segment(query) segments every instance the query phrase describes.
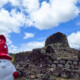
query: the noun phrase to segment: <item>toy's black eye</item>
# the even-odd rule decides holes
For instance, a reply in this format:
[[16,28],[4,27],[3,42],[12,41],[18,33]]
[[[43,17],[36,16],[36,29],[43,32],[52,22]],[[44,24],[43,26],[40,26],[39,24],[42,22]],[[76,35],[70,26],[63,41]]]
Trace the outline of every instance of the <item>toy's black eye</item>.
[[5,64],[5,61],[4,62]]
[[1,64],[1,60],[0,62]]

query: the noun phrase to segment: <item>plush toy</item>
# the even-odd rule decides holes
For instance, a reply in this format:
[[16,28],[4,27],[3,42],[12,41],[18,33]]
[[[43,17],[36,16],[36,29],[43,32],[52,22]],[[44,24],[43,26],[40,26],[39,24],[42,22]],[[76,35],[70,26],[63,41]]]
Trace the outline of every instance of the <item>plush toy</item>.
[[0,80],[12,80],[17,78],[18,76],[18,74],[14,66],[11,62],[12,58],[8,53],[8,48],[6,44],[6,38],[2,35],[0,35]]

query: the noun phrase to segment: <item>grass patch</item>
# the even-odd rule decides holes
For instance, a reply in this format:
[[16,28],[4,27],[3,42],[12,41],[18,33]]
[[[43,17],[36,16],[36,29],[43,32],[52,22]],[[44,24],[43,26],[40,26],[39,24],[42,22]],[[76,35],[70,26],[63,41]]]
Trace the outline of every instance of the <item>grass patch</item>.
[[55,79],[58,80],[77,80],[75,79],[71,79],[59,78]]
[[10,54],[10,55],[12,58],[11,62],[13,63],[15,58],[15,54]]

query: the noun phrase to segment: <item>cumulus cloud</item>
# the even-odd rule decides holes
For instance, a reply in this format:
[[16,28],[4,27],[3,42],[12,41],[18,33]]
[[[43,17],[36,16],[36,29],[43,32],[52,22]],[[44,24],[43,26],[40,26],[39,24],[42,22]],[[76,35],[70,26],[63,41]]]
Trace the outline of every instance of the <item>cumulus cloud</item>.
[[32,33],[25,33],[24,39],[26,39],[34,37],[34,34]]
[[20,6],[20,4],[21,0],[0,0],[0,8],[2,8],[5,4],[10,3],[13,5],[11,6]]
[[[18,12],[15,10],[14,9],[9,13],[7,10],[3,9],[0,10],[0,15],[1,19],[0,17],[1,21],[0,19],[1,23],[0,24],[3,26],[7,25],[9,27],[5,27],[4,30],[7,30],[8,33],[13,32],[11,31],[15,32],[19,32],[21,25],[22,27],[25,23],[28,26],[34,25],[33,26],[39,29],[47,29],[58,26],[59,24],[70,20],[74,18],[78,15],[79,11],[79,9],[76,5],[78,1],[79,0],[51,0],[47,3],[46,1],[41,2],[43,3],[39,3],[39,0],[16,0],[18,1],[14,0],[1,0],[3,4],[4,5],[9,2],[14,6],[17,6],[17,8],[20,8],[22,12]],[[27,14],[28,12],[28,15],[25,15],[24,12],[24,10]],[[41,7],[40,5],[41,4]],[[16,27],[18,28],[15,28]]]
[[26,21],[26,17],[23,13],[19,12],[15,12],[17,11],[14,9],[9,13],[7,10],[3,9],[1,9],[0,12],[0,34],[4,34],[7,38],[8,44],[12,43],[12,41],[10,41],[9,37],[10,39],[10,33],[15,32],[15,33],[19,33],[20,31],[20,27],[22,27]]
[[[27,27],[32,26],[33,26],[39,29],[44,30],[42,29],[47,29],[58,26],[61,22],[62,23],[66,22],[74,18],[78,15],[80,11],[78,7],[76,6],[77,2],[79,2],[80,0],[51,0],[47,3],[48,2],[44,1],[41,3],[40,4],[39,0],[0,0],[0,34],[4,34],[5,35],[7,39],[7,43],[10,44],[12,44],[12,41],[10,39],[10,33],[14,32],[15,33],[19,33],[22,26],[23,27],[24,27],[25,23]],[[36,48],[42,46],[43,46],[44,43],[42,42],[32,42],[30,43],[26,43],[26,46],[25,44],[21,45],[20,49],[23,50],[31,50],[32,48]],[[10,13],[9,11],[4,9],[5,8],[1,8],[6,4],[9,3],[11,3],[13,7],[14,5],[15,9],[12,9]],[[13,51],[16,52],[16,51],[18,48],[18,47],[11,45],[11,51],[13,47]],[[26,39],[30,37],[32,37],[35,35],[30,36],[32,35],[27,35],[27,36],[25,35],[24,39]],[[70,43],[71,41],[70,42],[72,35],[72,33],[69,38],[68,36]],[[20,9],[20,12],[17,11],[16,8]],[[75,35],[78,33],[74,33]],[[23,48],[24,46],[25,48],[25,49]],[[27,15],[24,14],[26,13]],[[34,44],[36,43],[37,45]]]
[[[19,47],[12,45],[9,46],[9,53],[16,53],[26,51],[30,51],[35,48],[40,48],[44,47],[44,43],[45,45],[44,41],[40,42],[36,41],[32,42],[31,42],[23,44]],[[36,44],[36,45],[35,46],[35,44]]]
[[26,17],[23,13],[17,12],[15,11],[17,10],[12,10],[10,13],[6,10],[5,9],[1,9],[0,12],[0,32],[4,32],[8,33],[15,32],[17,33],[21,30],[19,30],[21,26],[23,26],[25,22],[26,18]]
[[76,5],[76,2],[77,4],[78,0],[50,0],[50,2],[48,3],[44,1],[43,3],[42,1],[41,7],[35,11],[34,11],[30,14],[30,18],[33,20],[33,24],[36,28],[41,29],[49,29],[49,28],[57,26],[61,23],[66,22],[74,18],[78,15],[79,11],[79,9]]
[[0,0],[0,8],[1,8],[10,1],[8,0]]
[[10,3],[14,6],[20,6],[21,0],[9,0]]
[[0,33],[3,33],[1,34],[6,33],[8,34],[9,33],[15,32],[16,33],[20,32],[20,28],[25,24],[28,24],[25,26],[29,25],[29,27],[32,23],[33,22],[29,19],[26,19],[29,17],[27,16],[22,12],[18,12],[16,9],[12,9],[10,13],[8,10],[6,10],[3,8],[2,7],[9,2],[14,6],[18,6],[16,8],[22,7],[23,9],[23,6],[25,10],[26,9],[28,11],[34,10],[38,8],[39,2],[38,4],[38,0],[16,0],[18,1],[14,0],[0,0],[0,7],[1,5],[0,9],[1,7],[0,12]]
[[41,42],[35,41],[33,42],[26,43],[21,45],[21,49],[24,51],[29,51],[35,48],[39,48],[43,47],[45,43],[44,42],[44,41]]
[[39,7],[39,0],[23,0],[22,3],[22,8],[23,6],[25,10],[29,13],[31,13],[33,11],[37,10]]
[[18,53],[19,51],[18,47],[13,45],[11,45],[7,48],[9,48],[8,51],[9,49],[9,53]]
[[39,0],[16,0],[18,1],[14,0],[3,0],[3,4],[7,4],[5,3],[10,2],[13,6],[17,6],[17,8],[20,8],[24,15],[24,12],[28,13],[27,17],[25,17],[29,19],[26,21],[26,24],[30,26],[33,25],[35,27],[39,29],[47,29],[58,26],[60,23],[63,23],[68,21],[76,17],[80,11],[78,7],[75,5],[80,1],[78,0],[49,0],[49,2],[44,1],[41,3],[40,4]]
[[75,33],[72,33],[72,34],[68,36],[68,39],[70,47],[78,49],[80,49],[80,31],[79,31]]

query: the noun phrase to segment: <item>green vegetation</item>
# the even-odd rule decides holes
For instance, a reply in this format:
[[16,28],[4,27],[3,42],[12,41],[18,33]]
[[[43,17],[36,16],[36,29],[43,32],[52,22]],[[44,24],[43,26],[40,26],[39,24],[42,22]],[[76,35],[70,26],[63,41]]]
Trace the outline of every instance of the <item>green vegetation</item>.
[[77,80],[75,79],[69,79],[61,78],[57,78],[57,80]]
[[19,79],[14,79],[17,80],[26,80],[26,78],[17,78]]
[[15,54],[10,53],[10,55],[12,58],[11,62],[13,63],[15,58]]
[[57,80],[77,80],[75,79],[69,79],[58,77],[56,77],[52,75],[50,75],[50,78],[51,80],[55,78]]

